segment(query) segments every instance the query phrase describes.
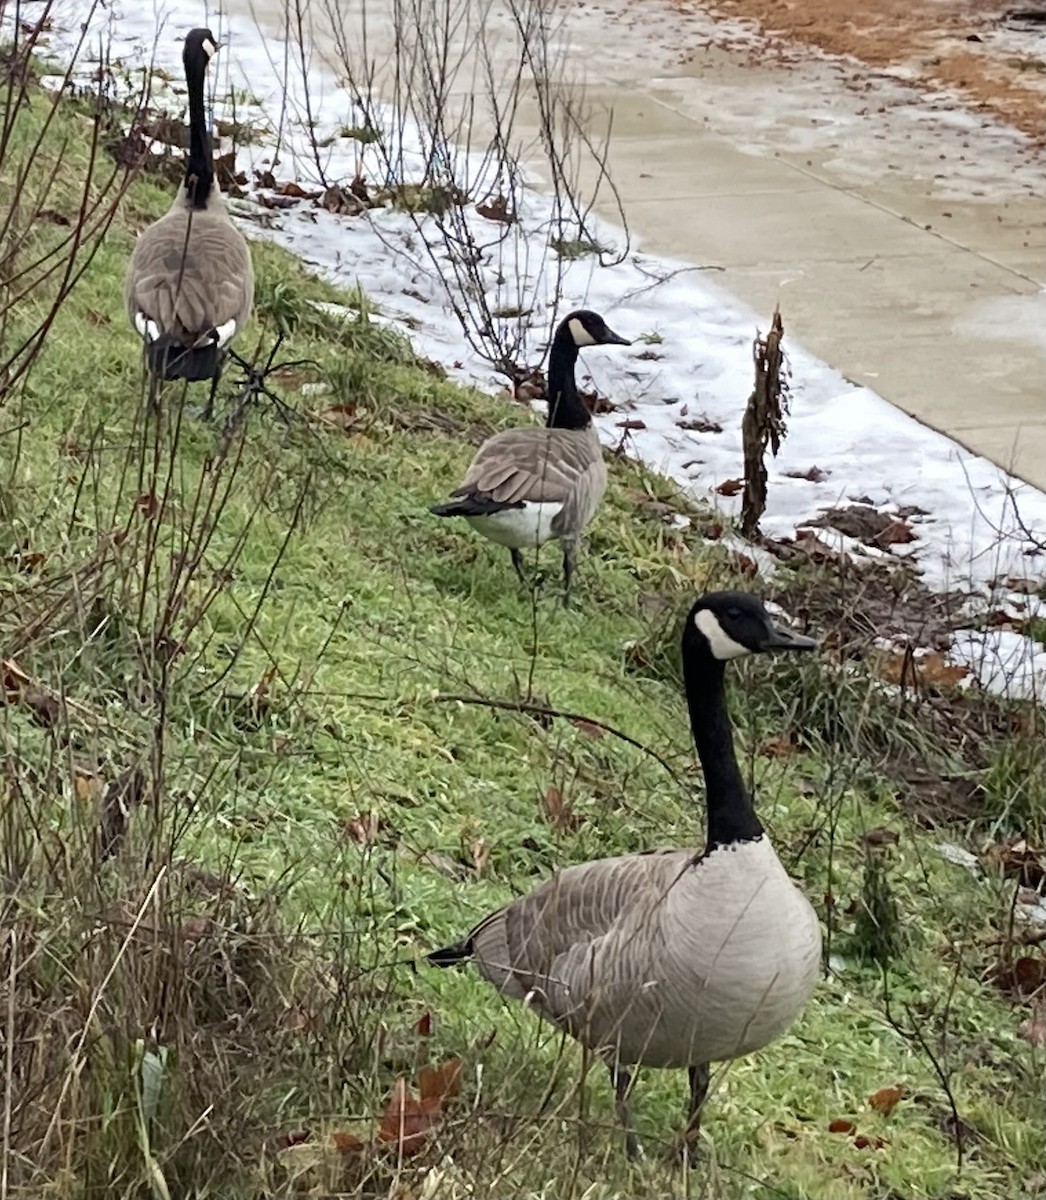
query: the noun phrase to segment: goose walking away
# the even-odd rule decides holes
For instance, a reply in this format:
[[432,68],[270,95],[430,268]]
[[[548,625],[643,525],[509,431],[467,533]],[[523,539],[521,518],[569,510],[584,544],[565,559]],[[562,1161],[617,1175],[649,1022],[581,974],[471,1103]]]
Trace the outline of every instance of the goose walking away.
[[232,222],[215,176],[211,143],[205,118],[204,87],[208,63],[219,47],[210,29],[196,28],[185,37],[183,56],[189,107],[189,147],[184,178],[169,212],[144,230],[136,241],[126,277],[125,300],[130,320],[142,338],[154,390],[158,380],[212,381],[204,416],[210,417],[227,347],[249,318],[255,285],[248,242]]
[[464,517],[482,536],[509,549],[517,576],[525,583],[521,551],[558,538],[563,550],[564,605],[568,606],[579,537],[595,513],[606,491],[607,475],[600,443],[589,412],[576,390],[575,367],[579,348],[598,345],[631,345],[630,341],[611,331],[601,316],[587,309],[569,313],[558,326],[551,344],[548,373],[548,414],[546,427],[507,430],[490,437],[478,448],[461,485],[452,492],[450,501],[432,506],[430,511],[440,517]]
[[774,625],[761,602],[750,594],[728,591],[706,594],[692,605],[682,638],[685,689],[694,741],[704,774],[707,799],[707,838],[704,849],[667,849],[599,860],[562,869],[535,889],[487,916],[460,942],[429,954],[428,961],[442,968],[471,959],[481,975],[505,996],[528,1002],[545,1018],[603,1057],[609,1066],[630,1158],[639,1153],[628,1102],[632,1066],[688,1069],[690,1085],[686,1141],[695,1144],[712,1062],[736,1058],[762,1048],[790,1028],[814,988],[820,969],[821,933],[814,909],[786,873],[759,821],[736,760],[724,684],[724,664],[745,654],[814,650],[816,641]]

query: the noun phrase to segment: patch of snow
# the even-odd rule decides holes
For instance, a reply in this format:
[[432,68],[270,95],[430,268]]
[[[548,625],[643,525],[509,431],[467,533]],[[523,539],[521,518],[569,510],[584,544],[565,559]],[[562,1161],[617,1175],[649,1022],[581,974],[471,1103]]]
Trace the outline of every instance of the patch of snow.
[[[626,431],[626,451],[732,517],[740,511],[740,498],[718,495],[717,485],[742,473],[741,417],[752,382],[751,345],[756,331],[768,329],[770,313],[754,313],[691,264],[634,253],[614,267],[601,268],[592,256],[564,262],[560,279],[544,247],[555,216],[551,198],[530,187],[519,196],[519,223],[508,232],[468,208],[463,214],[489,252],[479,271],[493,311],[529,301],[523,355],[533,361],[544,350],[553,317],[581,305],[602,311],[626,337],[656,332],[661,339],[585,354],[580,369],[620,406],[596,421],[606,445],[622,443],[622,411],[644,427]],[[878,553],[915,558],[929,587],[984,590],[997,575],[1026,575],[1035,541],[1046,542],[1046,496],[899,411],[867,387],[856,386],[792,341],[789,345],[792,385],[789,434],[777,459],[769,463],[769,507],[761,526],[769,536],[790,536],[826,508],[859,499],[880,507],[916,506],[927,514],[912,521],[916,541]],[[365,115],[327,69],[313,59],[304,78],[289,47],[244,17],[215,21],[222,46],[213,80],[213,116],[253,126],[258,139],[239,149],[238,168],[294,179],[306,188],[361,175],[371,181],[386,179],[388,165],[377,147],[343,135],[345,128],[375,123],[407,178],[419,177],[428,149],[423,131],[375,101]],[[384,320],[405,324],[419,353],[443,363],[452,378],[492,391],[505,383],[465,339],[432,257],[445,253],[430,216],[419,229],[412,215],[380,207],[354,217],[338,216],[303,201],[293,208],[257,211],[265,221],[243,220],[248,235],[277,241],[335,284],[361,288],[382,310]],[[174,0],[164,6],[94,6],[87,0],[67,0],[49,37],[51,54],[69,57],[80,35],[79,21],[90,21],[86,47],[111,38],[111,59],[137,71],[151,62],[180,78],[180,33],[203,17],[197,5]],[[1046,658],[1016,634],[967,632],[959,655],[993,688],[1041,695]],[[478,194],[497,183],[483,155],[460,152]],[[176,117],[184,111],[184,89],[158,82],[152,103]],[[624,231],[595,219],[590,230],[604,247],[624,246]],[[723,432],[702,434],[680,427],[688,416],[707,415]],[[96,65],[85,51],[77,65],[77,80],[88,83]],[[821,483],[791,476],[817,464],[829,472]],[[829,529],[817,535],[844,550],[855,544]],[[303,124],[311,111],[322,172]]]

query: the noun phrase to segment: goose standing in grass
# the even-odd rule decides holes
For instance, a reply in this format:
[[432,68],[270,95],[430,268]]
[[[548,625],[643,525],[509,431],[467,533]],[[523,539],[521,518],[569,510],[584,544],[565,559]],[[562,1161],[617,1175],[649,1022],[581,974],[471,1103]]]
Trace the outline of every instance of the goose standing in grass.
[[509,548],[517,576],[525,583],[521,551],[558,538],[563,550],[564,606],[568,605],[579,537],[601,503],[606,488],[607,476],[601,447],[591,416],[579,395],[575,379],[575,365],[580,347],[600,345],[631,345],[630,341],[611,331],[601,316],[586,309],[569,313],[557,327],[550,350],[548,377],[548,412],[546,428],[509,429],[487,439],[476,453],[461,485],[450,494],[454,499],[429,509],[440,517],[461,516],[489,540]]
[[628,1105],[629,1065],[689,1069],[687,1141],[694,1144],[713,1061],[734,1059],[763,1047],[785,1032],[802,1010],[820,974],[821,936],[816,912],[785,871],[759,822],[736,760],[724,684],[725,662],[748,654],[815,649],[817,642],[773,625],[762,603],[750,594],[726,591],[701,596],[689,611],[682,642],[685,688],[692,731],[705,779],[708,816],[705,849],[658,850],[566,867],[540,886],[487,916],[461,942],[429,954],[429,962],[442,967],[468,960],[504,995],[530,1003],[539,1014],[606,1059],[611,1071],[630,1158],[639,1152]]
[[126,306],[133,325],[143,340],[154,389],[158,380],[211,381],[211,392],[203,415],[210,417],[227,347],[249,318],[253,300],[254,284],[250,251],[243,235],[232,222],[215,177],[212,149],[205,116],[204,91],[207,66],[219,47],[210,29],[194,28],[185,38],[183,57],[189,105],[189,148],[183,180],[170,211],[143,231],[135,243],[125,283]]

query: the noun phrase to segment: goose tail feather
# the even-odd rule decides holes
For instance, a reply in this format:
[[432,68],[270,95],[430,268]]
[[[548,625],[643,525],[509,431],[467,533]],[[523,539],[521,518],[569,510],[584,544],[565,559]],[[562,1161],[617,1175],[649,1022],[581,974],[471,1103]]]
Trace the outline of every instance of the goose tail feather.
[[166,380],[184,379],[191,382],[213,379],[220,370],[223,353],[218,344],[212,340],[193,347],[187,347],[176,338],[169,335],[162,335],[147,344],[146,350],[149,372]]
[[437,950],[430,953],[426,956],[426,960],[432,965],[443,968],[457,965],[470,959],[473,953],[473,942],[471,937],[465,940]]
[[523,502],[503,502],[481,495],[467,495],[444,503],[431,506],[429,511],[435,515],[443,517],[454,516],[468,517],[487,516],[508,510],[524,508]]

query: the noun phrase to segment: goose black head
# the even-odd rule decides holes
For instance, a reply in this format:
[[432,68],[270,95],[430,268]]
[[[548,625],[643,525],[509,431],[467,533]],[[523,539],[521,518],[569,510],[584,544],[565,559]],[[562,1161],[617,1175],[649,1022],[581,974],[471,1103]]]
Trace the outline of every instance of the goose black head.
[[213,33],[207,28],[195,28],[186,35],[183,50],[183,64],[186,70],[200,73],[205,72],[210,60],[219,49],[219,44]]
[[691,608],[683,638],[684,655],[702,645],[716,660],[725,662],[745,655],[783,651],[808,651],[816,649],[818,644],[815,640],[774,624],[763,603],[754,595],[737,591],[721,591],[706,594],[698,599]]
[[596,345],[621,345],[628,346],[632,344],[629,340],[613,332],[607,325],[602,316],[590,310],[575,310],[567,315],[560,324],[559,332],[573,342],[576,347],[584,347]]

